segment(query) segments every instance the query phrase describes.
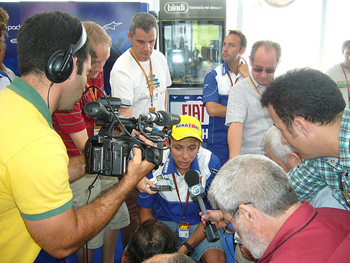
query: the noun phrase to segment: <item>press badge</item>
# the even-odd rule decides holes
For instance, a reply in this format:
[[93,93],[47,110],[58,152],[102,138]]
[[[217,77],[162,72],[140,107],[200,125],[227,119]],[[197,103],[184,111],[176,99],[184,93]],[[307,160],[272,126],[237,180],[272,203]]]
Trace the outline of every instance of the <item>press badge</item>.
[[185,222],[180,222],[179,225],[179,237],[182,238],[189,238],[189,223]]
[[159,99],[159,94],[160,96],[159,91],[159,87],[155,87],[154,91],[153,98],[155,101]]

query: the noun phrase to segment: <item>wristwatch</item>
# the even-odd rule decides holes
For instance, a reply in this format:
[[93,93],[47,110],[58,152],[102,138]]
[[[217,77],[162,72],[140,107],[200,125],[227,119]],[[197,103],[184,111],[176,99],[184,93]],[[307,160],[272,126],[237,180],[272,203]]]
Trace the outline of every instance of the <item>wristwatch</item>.
[[188,251],[187,255],[190,256],[193,254],[195,249],[187,242],[185,241],[180,245],[184,245],[188,250]]

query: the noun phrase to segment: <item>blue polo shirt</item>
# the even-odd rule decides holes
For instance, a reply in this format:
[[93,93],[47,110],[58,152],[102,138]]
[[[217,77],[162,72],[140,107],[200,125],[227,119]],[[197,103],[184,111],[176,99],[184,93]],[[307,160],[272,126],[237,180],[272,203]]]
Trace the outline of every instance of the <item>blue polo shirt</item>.
[[[173,159],[169,150],[164,153],[166,160],[164,166],[160,167],[154,172],[150,172],[146,177],[150,179],[159,175],[162,174],[165,179],[157,184],[162,185],[170,185],[174,189],[171,191],[163,191],[153,195],[149,195],[145,193],[140,193],[137,202],[141,207],[148,208],[152,208],[152,215],[157,219],[164,221],[173,221],[178,223],[184,221],[183,217],[185,212],[185,221],[191,225],[198,224],[201,220],[199,215],[200,209],[198,203],[192,201],[191,197],[189,196],[187,208],[186,207],[186,201],[188,193],[188,186],[184,178],[176,169]],[[212,170],[213,169],[219,170],[221,166],[218,157],[213,154],[208,150],[201,147],[191,165],[190,170],[196,170],[200,172],[200,181],[207,194],[207,192],[215,174]],[[210,205],[206,198],[204,198],[204,202],[208,210],[211,209]],[[175,187],[174,178],[178,189],[178,192]]]
[[[236,82],[244,78],[241,74],[235,75],[229,68],[228,64],[225,62],[214,70],[210,72],[206,75],[204,80],[203,95],[203,103],[210,102],[215,102],[227,106],[228,97],[230,89]],[[227,134],[228,128],[225,124],[225,117],[213,117],[209,116],[208,138],[207,143],[210,144],[227,144]]]

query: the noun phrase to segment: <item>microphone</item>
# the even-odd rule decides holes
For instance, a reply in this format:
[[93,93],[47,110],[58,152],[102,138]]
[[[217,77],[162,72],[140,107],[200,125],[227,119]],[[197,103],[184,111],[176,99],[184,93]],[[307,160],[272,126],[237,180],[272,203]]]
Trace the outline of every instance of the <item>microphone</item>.
[[155,123],[156,125],[163,126],[169,125],[170,126],[180,123],[181,119],[179,115],[170,113],[163,111],[158,111],[153,113],[149,113],[141,114],[140,116],[141,120],[145,121],[147,123]]
[[[199,179],[199,175],[198,171],[194,170],[190,170],[185,173],[184,177],[186,182],[189,187],[189,192],[191,197],[193,201],[198,202],[201,211],[203,215],[208,215],[207,210],[203,201],[204,196],[205,198],[205,193]],[[206,221],[205,231],[209,242],[214,242],[220,239],[220,235],[215,225],[213,225],[209,220]]]

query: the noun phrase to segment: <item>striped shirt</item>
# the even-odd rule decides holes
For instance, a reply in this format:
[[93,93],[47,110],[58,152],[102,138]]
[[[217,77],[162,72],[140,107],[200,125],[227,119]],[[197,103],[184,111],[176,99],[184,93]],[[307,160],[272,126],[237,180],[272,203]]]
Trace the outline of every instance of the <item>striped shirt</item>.
[[[52,120],[53,126],[56,131],[61,137],[67,149],[69,157],[80,155],[80,152],[74,143],[72,139],[69,134],[79,132],[86,129],[89,137],[94,136],[94,119],[89,116],[83,112],[83,106],[87,103],[83,97],[75,105],[74,110],[70,111],[66,111],[56,110],[52,115]],[[101,71],[98,76],[92,79],[88,79],[88,84],[85,88],[85,90],[90,86],[97,86],[103,90],[104,90],[104,81],[103,74]],[[89,91],[88,92],[86,98],[89,101],[93,101],[97,99],[103,95],[92,87],[91,91],[95,94],[94,99]]]
[[[266,155],[266,153],[262,147],[262,142],[266,132],[271,127],[273,123],[266,108],[262,108],[260,102],[261,94],[265,91],[266,87],[257,83],[251,74],[250,77],[240,81],[235,85],[235,88],[230,90],[227,107],[226,117],[226,121],[225,125],[228,126],[233,122],[243,123],[243,137],[241,150],[240,154],[259,154]],[[252,84],[252,81],[260,93],[260,95]]]

